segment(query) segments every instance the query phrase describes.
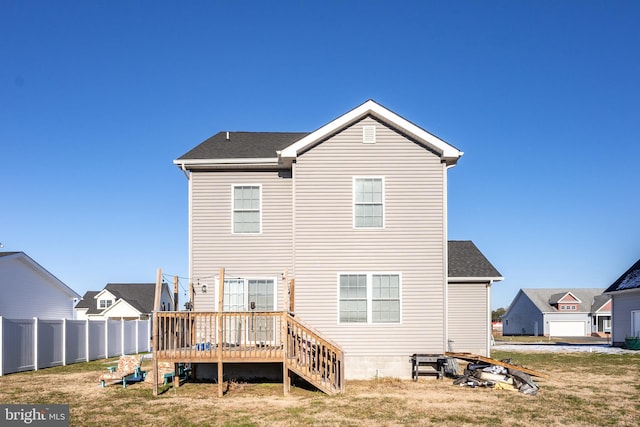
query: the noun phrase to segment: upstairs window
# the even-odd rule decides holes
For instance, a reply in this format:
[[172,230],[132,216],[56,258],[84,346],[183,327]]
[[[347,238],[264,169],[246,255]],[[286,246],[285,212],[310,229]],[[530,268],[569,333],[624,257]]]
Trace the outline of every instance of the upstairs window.
[[355,177],[353,183],[353,218],[354,228],[384,228],[384,182],[383,178],[375,177]]
[[233,185],[233,234],[255,234],[261,232],[261,185]]

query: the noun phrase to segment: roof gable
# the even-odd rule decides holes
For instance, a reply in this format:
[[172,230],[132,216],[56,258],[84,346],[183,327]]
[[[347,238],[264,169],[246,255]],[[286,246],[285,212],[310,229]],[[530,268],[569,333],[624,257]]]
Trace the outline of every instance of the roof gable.
[[[136,283],[122,284],[110,283],[106,285],[105,289],[122,299],[126,300],[129,304],[142,313],[151,313],[153,310],[155,295],[155,283]],[[167,285],[163,284],[163,292]]]
[[372,100],[368,100],[364,103],[330,122],[287,147],[280,152],[280,158],[285,162],[294,160],[299,155],[321,141],[367,116],[372,116],[382,122],[388,124],[428,147],[441,157],[448,165],[454,165],[463,154],[461,151],[435,136]]
[[640,289],[640,259],[634,264],[610,286],[606,289],[606,293]]
[[103,316],[108,317],[109,312],[119,310],[123,307],[128,308],[132,311],[136,311],[138,314],[136,315],[145,314],[147,312],[142,312],[139,307],[135,306],[124,299],[120,299],[113,304],[102,311],[101,314]]
[[549,304],[554,305],[561,303],[581,303],[582,301],[576,297],[573,293],[569,291],[570,292],[563,292],[551,295],[549,298]]
[[371,116],[428,148],[449,165],[455,165],[463,152],[372,100],[368,100],[364,103],[312,132],[220,132],[209,138],[177,159],[172,162],[185,170],[200,170],[242,168],[263,169],[286,168],[301,154],[332,135],[366,117]]
[[3,261],[11,262],[15,260],[21,263],[34,271],[57,289],[71,298],[80,298],[80,295],[51,273],[26,254],[23,252],[0,252],[0,257]]

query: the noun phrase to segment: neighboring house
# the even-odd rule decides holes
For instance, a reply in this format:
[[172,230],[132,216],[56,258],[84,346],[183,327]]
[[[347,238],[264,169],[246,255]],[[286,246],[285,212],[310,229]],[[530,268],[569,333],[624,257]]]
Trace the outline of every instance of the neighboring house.
[[611,298],[603,294],[604,288],[529,288],[520,290],[502,317],[503,329],[503,335],[562,336],[589,336],[593,334],[605,335],[611,333]]
[[2,298],[0,298],[0,315],[7,318],[24,319],[36,317],[44,319],[74,319],[74,313],[73,306],[81,296],[23,252],[0,252],[0,288],[2,292]]
[[[189,237],[190,273],[194,286],[193,302],[195,311],[215,311],[217,307],[218,268],[225,268],[224,311],[288,311],[290,301],[295,300],[295,316],[341,346],[345,353],[345,378],[411,377],[410,356],[415,353],[445,353],[448,340],[453,339],[455,350],[471,350],[487,355],[490,316],[489,285],[502,277],[483,257],[479,270],[474,263],[450,263],[451,277],[447,274],[447,258],[456,254],[480,257],[471,242],[452,242],[454,250],[447,250],[447,170],[455,165],[463,152],[373,101],[370,100],[310,133],[240,132],[219,132],[174,161],[189,179]],[[295,278],[295,291],[290,297],[286,278]]]
[[633,337],[640,337],[640,259],[632,266],[610,286],[604,292],[612,298],[613,308],[612,312],[613,318],[613,326],[612,341],[614,345],[623,345],[626,338]]
[[[123,284],[109,283],[100,291],[87,291],[76,307],[76,318],[80,320],[131,319],[148,319],[153,311],[155,297],[155,283],[139,283]],[[166,283],[162,287],[161,306],[166,310],[173,310],[172,295]]]

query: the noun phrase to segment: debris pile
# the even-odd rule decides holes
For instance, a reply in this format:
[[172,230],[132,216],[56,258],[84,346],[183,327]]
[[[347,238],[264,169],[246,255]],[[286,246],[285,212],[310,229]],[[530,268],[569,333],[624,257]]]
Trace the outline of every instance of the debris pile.
[[[528,395],[533,395],[537,394],[539,387],[531,378],[531,376],[518,370],[490,364],[485,362],[469,363],[464,371],[463,375],[454,380],[455,385],[474,387],[487,387],[506,390],[519,391]],[[510,360],[504,360],[501,362],[510,363]]]
[[473,387],[489,387],[493,388],[517,391],[529,395],[536,395],[540,387],[533,381],[532,376],[547,379],[549,376],[543,373],[537,372],[527,368],[513,364],[511,359],[501,360],[497,360],[468,353],[447,353],[447,356],[464,360],[469,362],[462,375],[455,376],[454,385]]

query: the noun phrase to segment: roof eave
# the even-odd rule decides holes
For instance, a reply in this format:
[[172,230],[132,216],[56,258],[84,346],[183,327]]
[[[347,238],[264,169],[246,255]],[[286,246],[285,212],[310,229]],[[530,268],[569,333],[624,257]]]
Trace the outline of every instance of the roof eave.
[[608,295],[614,294],[618,294],[634,292],[640,292],[640,288],[628,288],[630,289],[626,289],[607,291],[603,292],[603,294]]
[[281,167],[283,166],[277,157],[272,158],[242,158],[220,159],[177,159],[172,162],[182,170],[200,170],[223,169],[238,169],[249,168],[262,169],[260,168],[269,169]]
[[480,282],[478,283],[494,282],[503,281],[505,277],[498,276],[496,277],[448,277],[448,281],[451,282],[455,283],[460,282]]

